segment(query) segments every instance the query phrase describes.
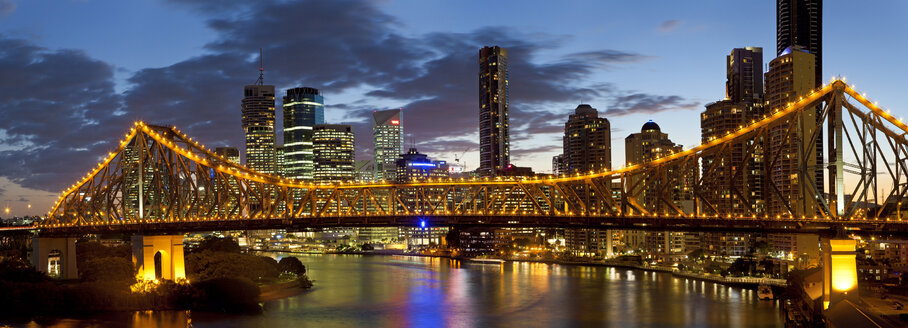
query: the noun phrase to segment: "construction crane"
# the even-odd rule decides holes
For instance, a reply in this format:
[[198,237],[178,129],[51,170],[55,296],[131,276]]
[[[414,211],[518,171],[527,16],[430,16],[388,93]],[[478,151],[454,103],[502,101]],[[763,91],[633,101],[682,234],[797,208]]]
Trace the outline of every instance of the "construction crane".
[[462,170],[465,171],[466,171],[466,167],[465,163],[462,165],[461,166],[460,160],[462,159],[466,152],[468,152],[473,147],[467,147],[467,148],[458,155],[459,154],[454,154],[455,161],[455,165],[459,166],[464,169]]

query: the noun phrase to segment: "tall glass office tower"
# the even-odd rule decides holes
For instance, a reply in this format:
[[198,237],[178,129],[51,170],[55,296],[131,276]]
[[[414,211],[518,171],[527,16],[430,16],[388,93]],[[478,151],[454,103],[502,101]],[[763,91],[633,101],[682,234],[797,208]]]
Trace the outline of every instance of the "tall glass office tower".
[[381,180],[394,181],[396,178],[396,162],[402,153],[403,143],[403,126],[401,116],[403,112],[399,109],[376,111],[373,114],[373,149],[374,159],[373,164],[374,174],[374,178],[377,182]]
[[307,87],[295,88],[286,90],[286,94],[283,99],[284,143],[284,169],[286,177],[294,179],[307,180],[312,180],[314,172],[313,127],[319,124],[324,124],[324,100],[318,89]]

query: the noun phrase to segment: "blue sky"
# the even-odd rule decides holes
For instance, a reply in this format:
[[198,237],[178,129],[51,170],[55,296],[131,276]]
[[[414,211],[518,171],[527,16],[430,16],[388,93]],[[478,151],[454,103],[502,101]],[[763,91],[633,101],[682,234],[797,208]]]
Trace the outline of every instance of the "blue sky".
[[[305,2],[183,0],[155,1],[96,1],[0,0],[0,121],[0,193],[0,203],[23,215],[27,204],[34,204],[30,214],[43,213],[50,206],[51,196],[86,172],[111,146],[102,140],[115,141],[134,118],[175,124],[209,146],[240,145],[239,106],[243,85],[256,80],[258,47],[265,49],[266,80],[280,89],[304,85],[320,88],[325,96],[328,122],[354,124],[359,156],[367,159],[370,134],[366,127],[370,110],[403,107],[405,130],[415,138],[421,151],[439,159],[451,159],[469,146],[467,168],[476,168],[476,83],[473,70],[478,44],[513,47],[511,68],[513,163],[545,172],[551,170],[551,157],[560,152],[559,127],[580,101],[591,104],[613,123],[613,163],[623,163],[623,138],[653,118],[674,141],[688,147],[699,142],[699,115],[705,104],[724,97],[725,57],[733,47],[762,46],[766,64],[775,56],[775,7],[772,1],[562,1],[351,1]],[[859,5],[842,0],[824,3],[824,76],[841,75],[900,117],[908,113],[902,80],[908,73],[903,59],[906,49],[908,2],[880,1]],[[76,93],[55,98],[44,94],[57,92]],[[635,94],[648,102],[626,103]],[[79,111],[78,119],[61,119]],[[47,111],[46,117],[26,113]],[[577,58],[596,58],[593,64]],[[49,158],[51,149],[60,155]]]

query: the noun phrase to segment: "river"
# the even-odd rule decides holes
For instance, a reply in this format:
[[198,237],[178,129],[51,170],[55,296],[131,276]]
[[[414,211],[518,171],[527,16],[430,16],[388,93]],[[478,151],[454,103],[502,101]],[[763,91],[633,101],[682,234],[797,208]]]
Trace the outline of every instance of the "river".
[[783,327],[778,301],[759,301],[756,291],[675,277],[670,274],[619,268],[565,265],[520,262],[488,263],[424,257],[336,255],[302,255],[301,259],[315,282],[315,288],[298,295],[265,303],[262,315],[239,315],[176,311],[164,311],[97,315],[89,318],[53,320],[44,323],[59,327],[105,327],[109,326],[156,327],[185,327],[189,322],[194,327],[551,327]]

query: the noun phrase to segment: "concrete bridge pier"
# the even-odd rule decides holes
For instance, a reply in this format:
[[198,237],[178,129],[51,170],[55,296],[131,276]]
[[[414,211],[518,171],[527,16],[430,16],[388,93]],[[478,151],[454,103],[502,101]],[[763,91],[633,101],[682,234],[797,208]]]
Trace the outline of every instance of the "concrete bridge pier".
[[856,264],[856,241],[852,239],[823,239],[823,255],[824,263],[823,270],[824,278],[823,293],[824,297],[823,301],[824,309],[828,309],[830,305],[846,299],[855,301],[859,298],[857,273]]
[[32,263],[39,272],[43,272],[52,277],[66,279],[78,279],[78,273],[76,261],[76,238],[70,237],[34,237],[32,240]]
[[174,235],[152,236],[136,235],[132,237],[133,261],[137,269],[137,280],[170,280],[185,279],[184,253],[183,242],[183,235]]

